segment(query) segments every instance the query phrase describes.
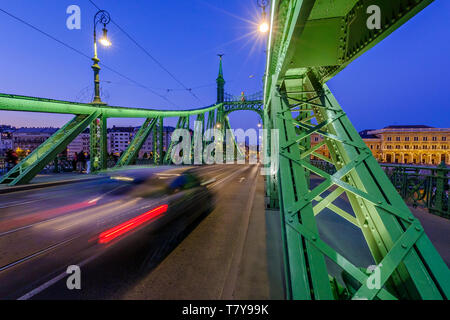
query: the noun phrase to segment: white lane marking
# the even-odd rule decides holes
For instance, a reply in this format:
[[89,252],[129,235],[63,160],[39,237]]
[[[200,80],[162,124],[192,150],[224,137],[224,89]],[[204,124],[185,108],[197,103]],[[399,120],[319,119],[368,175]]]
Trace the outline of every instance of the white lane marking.
[[[46,282],[45,283],[30,291],[17,299],[18,300],[27,300],[31,298],[35,295],[38,294],[56,283],[61,280],[68,275],[66,272],[62,272],[62,273]],[[76,265],[81,266],[79,267],[83,266],[92,260],[98,257],[101,254],[98,254],[84,260]]]

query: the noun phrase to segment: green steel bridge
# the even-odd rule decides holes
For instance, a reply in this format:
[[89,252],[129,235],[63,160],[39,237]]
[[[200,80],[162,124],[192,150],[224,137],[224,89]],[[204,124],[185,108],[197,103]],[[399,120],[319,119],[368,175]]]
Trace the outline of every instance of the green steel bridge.
[[[231,127],[227,118],[231,112],[243,110],[255,111],[261,116],[264,129],[278,129],[278,140],[270,136],[264,144],[264,155],[279,159],[279,168],[265,177],[268,208],[280,211],[286,297],[290,299],[448,299],[450,295],[450,271],[425,233],[419,221],[415,218],[365,144],[325,83],[354,60],[377,44],[427,6],[433,0],[273,0],[271,4],[267,58],[263,95],[233,98],[225,93],[221,59],[217,87],[217,102],[210,106],[191,110],[171,111],[111,106],[97,102],[88,104],[0,93],[0,110],[69,114],[75,115],[72,119],[0,179],[0,183],[12,186],[28,183],[80,133],[90,126],[90,153],[93,172],[107,169],[107,146],[106,131],[108,118],[143,118],[143,124],[117,163],[116,168],[132,164],[149,135],[154,137],[154,154],[160,154],[156,164],[169,164],[173,141],[163,158],[162,133],[165,118],[178,118],[177,128],[190,128],[191,116],[203,124],[202,131],[214,128],[225,130]],[[377,266],[372,272],[351,263],[347,257],[323,241],[319,235],[316,217],[327,208],[360,229]],[[381,29],[369,29],[366,24],[368,16],[367,7],[377,5],[381,10]],[[328,274],[325,259],[331,260],[343,270],[344,287]],[[331,174],[313,165],[309,159],[315,156],[335,167],[335,173]],[[332,202],[345,194],[351,205],[353,214]],[[324,141],[311,148],[310,136],[314,133],[324,136]],[[373,273],[380,274],[380,285],[374,288],[369,284]],[[322,177],[322,183],[311,189],[311,175]],[[324,144],[330,152],[330,159],[316,152]],[[264,165],[270,169],[271,163]]]

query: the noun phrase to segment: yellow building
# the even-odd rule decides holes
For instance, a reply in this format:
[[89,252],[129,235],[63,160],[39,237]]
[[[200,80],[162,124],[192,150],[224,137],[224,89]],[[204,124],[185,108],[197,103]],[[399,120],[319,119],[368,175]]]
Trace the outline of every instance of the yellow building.
[[423,125],[395,125],[376,130],[365,130],[359,133],[372,152],[374,156],[379,162],[409,164],[417,164],[436,165],[443,161],[447,164],[450,164],[450,149],[449,145],[450,135],[450,128],[435,128]]
[[[372,152],[374,156],[379,162],[390,163],[415,164],[436,165],[443,161],[448,165],[450,164],[450,128],[435,128],[423,125],[407,125],[399,126],[395,125],[386,127],[382,129],[374,129],[361,131],[360,134],[363,140]],[[315,133],[311,135],[311,145],[312,147],[321,142],[324,138],[320,135]],[[315,152],[328,158],[330,157],[327,147],[324,145]],[[313,155],[312,159],[320,159]]]

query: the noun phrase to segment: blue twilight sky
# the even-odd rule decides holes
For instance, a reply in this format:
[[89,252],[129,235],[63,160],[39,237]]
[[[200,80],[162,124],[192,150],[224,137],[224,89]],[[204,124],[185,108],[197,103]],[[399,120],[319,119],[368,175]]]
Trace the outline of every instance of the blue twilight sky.
[[[108,66],[169,99],[173,104],[104,68],[100,75],[106,98],[109,105],[166,109],[198,107],[213,104],[216,98],[215,81],[218,69],[217,53],[224,53],[224,74],[227,92],[237,95],[242,91],[253,93],[261,90],[265,63],[265,39],[254,30],[261,13],[254,0],[114,0],[92,0],[100,7],[109,11],[113,20],[138,41],[154,57],[200,98],[201,102],[186,91],[110,22],[107,33],[113,44],[110,48],[99,47],[99,59]],[[440,127],[450,127],[450,91],[443,78],[450,73],[450,1],[437,0],[381,43],[356,61],[328,83],[330,87],[358,130],[383,127],[392,124],[424,124]],[[2,38],[0,42],[0,92],[86,102],[91,98],[92,86],[91,61],[0,12],[0,30]],[[72,46],[87,55],[92,57],[92,20],[97,9],[87,0],[0,0],[0,7]],[[72,116],[0,111],[0,124],[11,124],[17,126],[60,126]],[[232,127],[255,128],[259,118],[249,111],[230,115]],[[81,7],[81,30],[66,29],[67,7],[73,3]],[[108,125],[138,125],[143,121],[136,119],[110,119]]]

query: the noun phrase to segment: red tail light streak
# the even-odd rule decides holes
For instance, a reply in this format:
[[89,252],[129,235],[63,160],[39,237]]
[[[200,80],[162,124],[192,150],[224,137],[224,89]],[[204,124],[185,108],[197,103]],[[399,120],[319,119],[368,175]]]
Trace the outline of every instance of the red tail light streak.
[[99,243],[107,243],[120,236],[128,232],[133,229],[134,229],[148,221],[153,219],[165,213],[168,209],[168,205],[164,204],[142,214],[134,218],[112,228],[101,233],[98,240]]

